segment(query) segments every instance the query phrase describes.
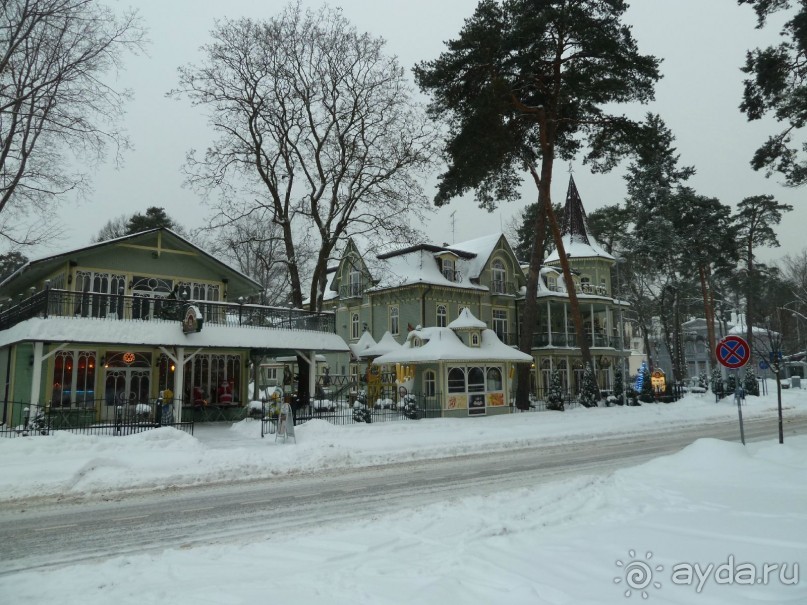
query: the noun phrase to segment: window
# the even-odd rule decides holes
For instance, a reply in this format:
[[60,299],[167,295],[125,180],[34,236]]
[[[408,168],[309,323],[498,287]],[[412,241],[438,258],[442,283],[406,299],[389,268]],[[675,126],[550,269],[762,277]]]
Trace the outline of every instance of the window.
[[192,405],[204,405],[208,403],[221,404],[231,404],[239,401],[242,360],[240,355],[213,354],[209,355],[197,355],[186,363],[184,376],[185,388],[185,400]]
[[399,335],[399,310],[398,306],[391,306],[389,309],[389,327],[391,335]]
[[70,351],[61,350],[54,355],[54,364],[51,405],[55,407],[94,407],[95,394],[94,389],[96,373],[96,353],[92,351],[84,351],[80,350]]
[[429,397],[434,397],[436,394],[436,375],[433,370],[429,370],[424,373],[424,396]]
[[580,285],[582,292],[587,293],[592,292],[590,276],[582,276],[580,279]]
[[505,294],[505,278],[506,276],[504,264],[499,260],[495,260],[492,264],[492,280],[491,289],[494,293]]
[[436,323],[437,327],[447,327],[447,309],[445,305],[437,305],[437,321]]
[[471,335],[471,346],[478,347],[480,344],[480,334],[477,332],[473,332]]
[[361,295],[361,273],[358,267],[354,265],[351,265],[348,278],[349,284],[349,293],[348,291],[349,296],[354,297]]
[[112,315],[122,316],[122,297],[113,295],[122,295],[125,290],[125,275],[120,274],[100,273],[89,271],[76,271],[75,291],[85,293],[76,297],[76,306],[74,313],[83,317],[106,317]]
[[492,316],[493,330],[499,339],[506,344],[508,344],[508,337],[507,333],[508,329],[508,324],[507,311],[500,309],[493,309]]
[[465,393],[465,374],[464,369],[455,367],[449,369],[448,376],[448,393]]
[[492,367],[488,369],[487,374],[487,391],[502,391],[503,387],[502,374],[499,368]]
[[485,392],[485,373],[483,368],[479,367],[471,367],[468,371],[468,392]]
[[359,314],[354,312],[351,316],[351,338],[354,340],[358,340],[360,336],[359,325]]
[[557,277],[553,275],[548,275],[547,278],[547,288],[551,291],[556,291],[558,290],[557,281]]
[[449,281],[454,282],[459,280],[456,278],[455,263],[454,259],[444,258],[442,261],[442,273],[445,278]]

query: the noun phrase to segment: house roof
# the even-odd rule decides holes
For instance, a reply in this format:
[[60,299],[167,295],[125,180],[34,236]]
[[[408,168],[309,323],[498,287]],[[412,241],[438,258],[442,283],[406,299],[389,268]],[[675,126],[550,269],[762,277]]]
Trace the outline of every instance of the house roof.
[[[582,201],[572,176],[570,176],[561,228],[561,238],[567,256],[578,258],[602,258],[614,261],[614,257],[603,249],[590,233]],[[545,259],[547,263],[560,261],[557,248]]]
[[401,349],[402,345],[398,343],[388,330],[386,331],[378,343],[364,350],[358,357],[367,358],[376,357],[397,351]]
[[[410,332],[405,343],[399,349],[377,357],[372,363],[381,364],[402,363],[406,364],[429,363],[450,361],[463,362],[479,362],[484,361],[501,362],[530,363],[534,360],[531,355],[523,353],[501,342],[495,332],[486,328],[486,324],[473,316],[466,308],[458,319],[447,327],[432,327],[416,329]],[[472,347],[464,343],[455,331],[471,327],[482,329],[480,345]]]
[[78,260],[84,255],[106,247],[110,247],[122,244],[133,244],[160,247],[169,242],[172,250],[198,253],[198,260],[210,269],[218,279],[223,273],[228,280],[228,290],[231,298],[252,294],[261,290],[261,284],[243,273],[225,263],[170,229],[160,227],[137,233],[99,242],[30,260],[5,279],[0,285],[0,291],[14,290],[18,291],[44,279],[70,260]]

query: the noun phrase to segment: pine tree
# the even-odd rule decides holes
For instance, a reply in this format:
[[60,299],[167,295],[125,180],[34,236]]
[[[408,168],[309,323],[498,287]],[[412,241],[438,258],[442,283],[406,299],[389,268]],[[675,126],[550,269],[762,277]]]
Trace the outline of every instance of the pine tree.
[[708,389],[708,380],[707,375],[705,372],[701,372],[698,376],[698,386],[704,389]]
[[746,370],[744,380],[744,388],[746,395],[759,396],[759,384],[755,373],[753,367],[749,366]]
[[587,363],[583,374],[582,387],[579,399],[580,404],[587,408],[593,407],[597,407],[597,403],[600,398],[600,392],[596,380],[596,379],[592,365]]
[[562,384],[561,373],[556,369],[552,369],[550,376],[550,385],[546,397],[546,409],[551,410],[564,411],[564,394]]
[[726,383],[726,392],[729,394],[734,394],[736,390],[737,386],[737,379],[734,373],[728,375]]
[[623,377],[621,368],[616,368],[614,374],[613,395],[618,405],[623,405],[623,398],[624,388]]

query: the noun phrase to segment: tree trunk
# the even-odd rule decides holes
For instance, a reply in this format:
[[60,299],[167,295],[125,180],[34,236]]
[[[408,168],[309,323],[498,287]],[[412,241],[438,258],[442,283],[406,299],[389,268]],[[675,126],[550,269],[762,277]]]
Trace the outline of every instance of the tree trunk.
[[[525,302],[522,311],[521,332],[519,336],[519,351],[532,355],[533,337],[537,320],[537,291],[540,269],[544,259],[543,255],[545,246],[544,238],[546,231],[546,215],[542,210],[541,199],[539,190],[538,207],[535,218],[535,237],[533,238],[531,255],[527,278]],[[520,409],[525,410],[529,408],[529,397],[530,375],[532,367],[526,364],[517,364],[516,406]]]
[[716,355],[716,341],[714,325],[714,309],[713,298],[708,283],[708,277],[706,268],[702,266],[698,268],[704,304],[704,312],[706,324],[709,349],[710,369],[715,368],[717,364]]
[[746,340],[753,351],[753,331],[754,309],[756,302],[756,295],[754,279],[753,251],[751,238],[749,236],[749,241],[747,249],[747,276],[746,299],[746,314],[745,318],[746,324]]

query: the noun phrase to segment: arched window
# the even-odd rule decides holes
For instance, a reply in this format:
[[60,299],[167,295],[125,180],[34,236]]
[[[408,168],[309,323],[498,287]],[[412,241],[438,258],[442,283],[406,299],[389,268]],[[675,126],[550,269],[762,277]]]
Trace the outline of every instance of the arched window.
[[485,374],[483,368],[479,367],[471,367],[468,371],[468,392],[485,392]]
[[354,312],[351,316],[351,338],[355,340],[359,339],[360,335],[359,318],[359,314]]
[[448,374],[448,393],[461,393],[465,392],[465,373],[463,369],[454,367],[456,368],[450,368]]
[[505,293],[505,282],[506,274],[504,264],[502,261],[497,259],[492,264],[492,279],[491,288],[492,292],[500,294]]
[[499,368],[492,367],[488,368],[487,375],[487,391],[499,391],[503,390],[502,372]]
[[434,397],[436,394],[436,375],[433,370],[429,370],[424,373],[424,391],[423,395],[427,397]]
[[361,273],[359,268],[355,263],[350,266],[348,279],[349,283],[349,296],[354,297],[361,295]]
[[389,328],[392,335],[399,335],[399,308],[396,304],[396,306],[391,306],[389,310]]
[[437,306],[437,321],[436,323],[437,327],[447,327],[447,310],[446,306],[441,304]]

